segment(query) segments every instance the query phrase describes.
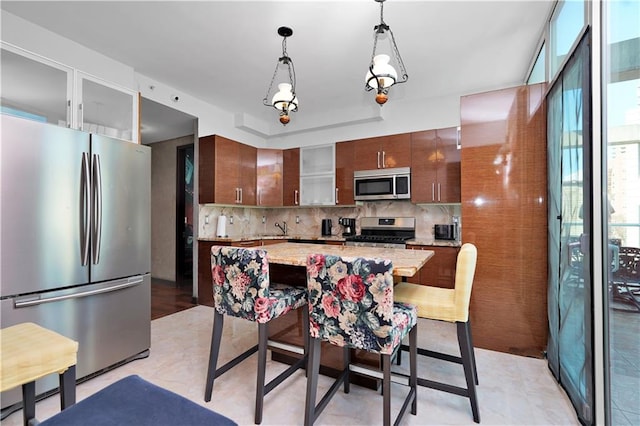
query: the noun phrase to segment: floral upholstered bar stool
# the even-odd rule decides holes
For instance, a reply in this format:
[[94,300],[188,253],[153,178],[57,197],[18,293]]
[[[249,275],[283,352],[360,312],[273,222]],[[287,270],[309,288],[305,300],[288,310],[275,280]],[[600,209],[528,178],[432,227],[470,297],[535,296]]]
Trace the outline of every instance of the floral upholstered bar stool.
[[[383,425],[391,425],[391,358],[399,348],[404,337],[409,336],[410,367],[409,390],[394,424],[398,423],[411,403],[411,414],[417,414],[417,312],[414,306],[394,302],[393,264],[388,260],[357,258],[348,259],[331,255],[314,254],[307,258],[307,280],[309,303],[310,341],[306,404],[304,425],[312,425],[343,383],[345,393],[349,393],[350,369],[350,349],[360,349],[381,355],[382,371],[373,369],[371,376],[382,380],[383,408]],[[321,346],[322,341],[343,347],[343,370],[317,406],[316,402]],[[357,374],[367,374],[360,367]]]
[[[269,265],[266,251],[258,248],[246,248],[213,246],[211,250],[211,261],[215,312],[205,393],[205,401],[210,402],[215,379],[247,358],[258,351],[258,367],[255,406],[255,424],[261,424],[264,396],[300,368],[306,368],[307,357],[308,315],[306,288],[285,285],[270,282]],[[290,348],[304,356],[265,385],[267,350],[269,344],[268,335],[268,322],[298,308],[302,308],[304,333],[304,349]],[[223,366],[217,369],[217,361],[222,338],[224,315],[237,317],[258,323],[258,343]]]

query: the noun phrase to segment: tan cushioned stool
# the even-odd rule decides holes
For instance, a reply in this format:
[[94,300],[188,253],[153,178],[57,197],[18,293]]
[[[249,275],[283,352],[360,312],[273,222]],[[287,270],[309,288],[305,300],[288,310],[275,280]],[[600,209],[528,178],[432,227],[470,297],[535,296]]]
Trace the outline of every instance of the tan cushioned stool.
[[[471,406],[474,422],[479,423],[480,419],[476,388],[478,382],[476,365],[469,318],[469,310],[470,300],[477,259],[477,248],[472,243],[465,243],[461,248],[457,256],[455,282],[455,289],[450,289],[421,285],[405,282],[399,283],[394,289],[394,301],[415,305],[419,318],[451,322],[456,324],[458,340],[460,351],[460,357],[434,351],[423,348],[418,348],[418,354],[456,363],[462,364],[464,370],[467,387],[463,388],[418,377],[418,385],[451,393],[469,398]],[[401,361],[401,350],[406,350],[404,344],[398,352],[397,363]]]
[[25,424],[35,418],[35,381],[47,375],[55,373],[60,374],[61,410],[75,403],[75,366],[77,362],[78,343],[57,333],[39,326],[33,323],[23,323],[0,330],[0,391],[8,390],[22,385]]

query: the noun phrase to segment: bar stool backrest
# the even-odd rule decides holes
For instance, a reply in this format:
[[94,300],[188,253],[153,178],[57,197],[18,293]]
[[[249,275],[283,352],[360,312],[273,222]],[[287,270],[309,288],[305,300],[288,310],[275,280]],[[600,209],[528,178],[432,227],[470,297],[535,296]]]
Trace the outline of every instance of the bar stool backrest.
[[281,303],[281,297],[272,297],[270,289],[269,266],[266,250],[256,248],[244,248],[224,246],[213,246],[211,252],[211,263],[213,283],[214,306],[219,313],[261,323],[265,323],[291,309],[291,304]]
[[477,260],[477,249],[474,244],[466,243],[461,248],[457,257],[455,283],[455,320],[461,322],[468,322],[470,300]]
[[393,322],[398,320],[406,321],[407,316],[394,317],[394,312],[392,264],[390,260],[357,258],[349,259],[331,255],[316,254],[308,256],[307,265],[307,273],[310,325],[310,335],[338,346],[355,348],[389,355],[400,342],[396,330],[402,326]]

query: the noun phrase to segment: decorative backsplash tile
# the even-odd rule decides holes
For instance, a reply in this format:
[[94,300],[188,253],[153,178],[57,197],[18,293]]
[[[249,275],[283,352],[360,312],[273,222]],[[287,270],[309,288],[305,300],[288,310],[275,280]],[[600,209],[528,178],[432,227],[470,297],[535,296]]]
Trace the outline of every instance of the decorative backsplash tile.
[[248,207],[250,208],[207,205],[201,205],[199,211],[198,238],[215,238],[218,216],[226,215],[226,232],[229,237],[282,235],[282,231],[274,224],[287,222],[287,235],[299,237],[317,237],[321,235],[321,219],[332,219],[333,224],[332,235],[342,235],[342,227],[337,223],[340,217],[356,218],[356,232],[360,233],[360,217],[416,217],[416,239],[433,239],[433,224],[451,224],[453,215],[460,217],[460,205],[442,205],[438,204],[428,205],[416,205],[409,202],[397,201],[380,201],[378,202],[367,202],[355,207],[262,208]]

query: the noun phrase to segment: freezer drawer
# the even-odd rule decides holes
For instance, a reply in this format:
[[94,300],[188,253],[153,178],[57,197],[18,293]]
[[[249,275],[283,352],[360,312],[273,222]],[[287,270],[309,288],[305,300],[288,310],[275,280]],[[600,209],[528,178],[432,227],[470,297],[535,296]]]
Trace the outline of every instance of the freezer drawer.
[[[77,378],[81,378],[121,362],[150,348],[150,274],[105,283],[81,286],[73,289],[43,293],[35,296],[6,299],[1,301],[1,324],[3,328],[23,322],[32,322],[52,330],[79,342],[77,370]],[[20,387],[1,393],[2,409],[22,400]],[[36,386],[37,395],[53,389],[59,385],[56,374],[37,381]]]

